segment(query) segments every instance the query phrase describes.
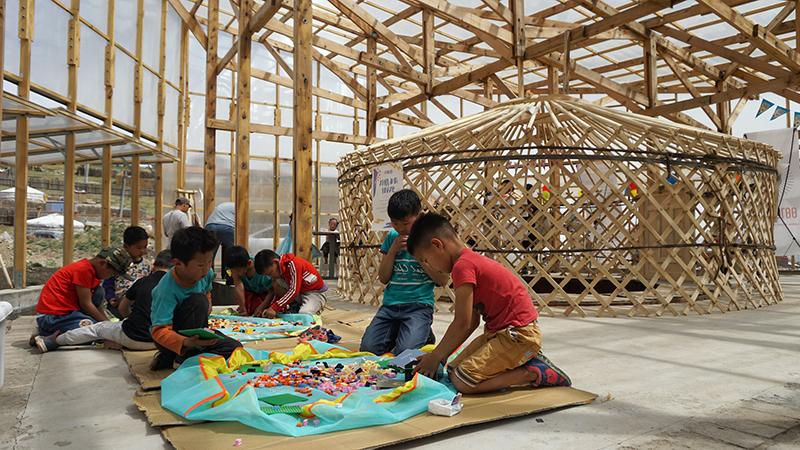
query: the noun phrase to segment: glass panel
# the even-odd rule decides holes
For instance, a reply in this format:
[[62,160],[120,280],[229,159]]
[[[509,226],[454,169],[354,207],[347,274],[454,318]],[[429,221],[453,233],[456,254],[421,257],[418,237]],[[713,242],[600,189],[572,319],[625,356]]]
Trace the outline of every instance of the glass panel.
[[165,91],[166,93],[164,127],[164,137],[165,141],[176,146],[178,142],[178,104],[179,94],[177,90],[167,85]]
[[[80,16],[90,23],[104,32],[108,31],[107,30],[108,0],[82,0],[80,3]],[[82,28],[80,33],[83,33],[86,28]],[[83,40],[83,35],[81,37]]]
[[158,100],[158,77],[146,69],[143,69],[142,87],[143,97],[142,95],[141,120],[141,126],[143,132],[156,136],[158,124],[157,110]]
[[[172,8],[167,8],[166,50],[165,73],[167,80],[177,85],[179,83],[180,71],[180,55],[181,21],[180,17],[174,11]],[[190,34],[189,40],[197,40]]]
[[115,41],[120,45],[124,47],[132,53],[136,50],[136,27],[137,7],[137,1],[133,0],[128,0],[124,1],[115,1],[114,17],[115,21],[114,26]]
[[134,95],[133,89],[134,83],[134,72],[135,64],[134,60],[120,50],[115,48],[115,82],[113,102],[113,116],[115,121],[120,121],[132,126],[134,121],[133,113]]
[[81,28],[81,54],[80,65],[78,68],[78,102],[98,111],[104,112],[105,89],[104,85],[105,49],[107,42],[103,37],[87,27]]
[[160,44],[161,22],[161,14],[162,0],[144,0],[143,34],[142,37],[142,60],[144,64],[157,71],[159,70],[159,62],[161,43]]
[[48,88],[58,93],[66,96],[68,87],[67,64],[67,39],[69,14],[48,0],[36,2],[35,6],[36,10],[34,16],[34,37],[31,47],[31,72],[30,77],[32,83]]
[[4,29],[4,70],[13,74],[19,74],[19,57],[18,21],[18,16],[17,12],[19,7],[18,0],[6,0],[6,13]]

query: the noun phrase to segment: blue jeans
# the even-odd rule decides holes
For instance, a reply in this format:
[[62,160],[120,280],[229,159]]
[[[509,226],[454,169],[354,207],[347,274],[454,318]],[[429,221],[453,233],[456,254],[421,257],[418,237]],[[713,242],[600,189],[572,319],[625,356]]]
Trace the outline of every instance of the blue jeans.
[[379,308],[375,316],[363,335],[359,351],[366,351],[379,355],[390,352],[396,355],[407,349],[417,349],[427,344],[431,333],[431,327],[433,319],[433,306],[421,303],[410,303],[394,305],[384,305]]
[[[227,273],[227,265],[224,256],[227,249],[234,246],[235,238],[235,228],[227,225],[218,224],[214,223],[206,224],[206,229],[214,234],[219,241],[222,247],[222,252],[221,273],[226,280],[230,279]],[[216,258],[217,251],[220,247],[214,249],[214,255],[212,261]]]
[[88,320],[88,324],[94,324],[95,320],[81,311],[73,311],[63,315],[57,315],[43,314],[36,317],[39,335],[44,336],[48,336],[58,331],[62,333],[81,327],[81,321]]

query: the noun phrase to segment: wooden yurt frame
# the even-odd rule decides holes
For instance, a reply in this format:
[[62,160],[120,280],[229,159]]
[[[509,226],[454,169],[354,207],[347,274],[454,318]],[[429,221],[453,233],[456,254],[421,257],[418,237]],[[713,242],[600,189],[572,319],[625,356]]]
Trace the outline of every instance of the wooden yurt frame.
[[510,102],[488,111],[365,148],[344,158],[339,165],[341,193],[342,267],[339,287],[345,297],[361,303],[379,304],[382,288],[376,275],[382,233],[371,230],[371,171],[382,163],[394,162],[403,165],[405,184],[419,194],[425,209],[448,215],[466,243],[496,259],[521,276],[540,310],[547,314],[633,316],[702,314],[754,308],[778,302],[782,296],[774,254],[773,227],[776,215],[777,163],[779,155],[768,145],[604,107],[565,96],[544,96]]

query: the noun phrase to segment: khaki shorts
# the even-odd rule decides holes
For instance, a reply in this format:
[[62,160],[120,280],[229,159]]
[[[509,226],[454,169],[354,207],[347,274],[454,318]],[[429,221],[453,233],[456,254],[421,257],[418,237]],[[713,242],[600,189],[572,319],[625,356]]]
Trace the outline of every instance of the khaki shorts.
[[537,355],[541,347],[541,334],[536,322],[526,326],[520,327],[511,327],[495,332],[487,332],[473,340],[449,365],[451,372],[461,381],[469,386],[474,386],[484,381],[497,376],[505,372],[522,366]]

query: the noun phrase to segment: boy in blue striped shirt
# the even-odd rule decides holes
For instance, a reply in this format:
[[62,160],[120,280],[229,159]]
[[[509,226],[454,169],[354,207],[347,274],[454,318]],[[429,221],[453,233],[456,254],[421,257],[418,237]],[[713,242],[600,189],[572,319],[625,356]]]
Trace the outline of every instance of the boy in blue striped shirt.
[[[388,212],[393,228],[384,239],[380,251],[383,255],[379,268],[379,280],[387,286],[384,292],[383,303],[363,335],[360,347],[360,351],[367,351],[378,355],[391,352],[396,355],[407,349],[415,349],[436,341],[431,329],[434,307],[434,281],[426,272],[421,265],[406,249],[406,242],[412,226],[421,212],[421,203],[419,197],[410,189],[403,189],[393,194],[388,203]],[[443,284],[447,280],[436,280]]]

